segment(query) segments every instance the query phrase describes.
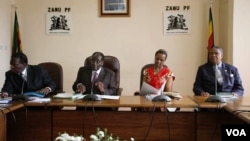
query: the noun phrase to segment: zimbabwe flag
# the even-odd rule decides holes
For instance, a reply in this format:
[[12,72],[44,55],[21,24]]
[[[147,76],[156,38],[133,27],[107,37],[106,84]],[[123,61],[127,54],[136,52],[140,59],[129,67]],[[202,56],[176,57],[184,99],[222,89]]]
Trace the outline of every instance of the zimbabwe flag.
[[12,56],[14,53],[21,52],[22,52],[21,38],[20,35],[19,26],[17,16],[16,10],[15,12],[14,27],[13,33],[13,37],[12,52]]
[[207,48],[208,50],[212,48],[214,45],[214,38],[213,23],[212,10],[210,6],[209,13],[209,19],[208,34],[208,44]]

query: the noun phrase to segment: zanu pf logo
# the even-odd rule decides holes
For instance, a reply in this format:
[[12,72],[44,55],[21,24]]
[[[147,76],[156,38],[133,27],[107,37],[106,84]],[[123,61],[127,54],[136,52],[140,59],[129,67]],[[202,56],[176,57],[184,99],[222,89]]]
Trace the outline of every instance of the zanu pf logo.
[[244,129],[226,129],[227,136],[246,136],[246,133]]

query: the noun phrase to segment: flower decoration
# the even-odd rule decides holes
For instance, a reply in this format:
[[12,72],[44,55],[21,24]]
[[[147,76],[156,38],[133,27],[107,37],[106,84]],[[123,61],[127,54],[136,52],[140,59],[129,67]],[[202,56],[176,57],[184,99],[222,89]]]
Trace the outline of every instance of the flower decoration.
[[[113,138],[112,132],[111,134],[108,134],[107,130],[105,127],[104,131],[100,130],[100,128],[97,128],[96,134],[94,134],[90,135],[90,140],[93,141],[120,141],[119,138],[120,137]],[[60,134],[60,132],[58,137],[56,137],[55,141],[88,141],[82,136],[78,136],[75,134],[74,136],[70,136],[69,134],[65,132],[66,133]],[[130,138],[130,141],[134,141],[134,138]]]
[[55,141],[84,141],[84,137],[80,136],[78,136],[75,134],[74,136],[70,136],[69,134],[65,132],[66,133],[61,134],[60,132],[58,137],[56,137]]

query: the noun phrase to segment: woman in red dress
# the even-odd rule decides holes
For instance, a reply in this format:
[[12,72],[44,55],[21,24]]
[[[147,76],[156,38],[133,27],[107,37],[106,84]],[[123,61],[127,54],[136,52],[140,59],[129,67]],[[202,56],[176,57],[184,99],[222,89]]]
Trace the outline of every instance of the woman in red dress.
[[167,51],[166,51],[163,49],[158,49],[160,50],[156,51],[155,56],[154,66],[146,68],[144,71],[144,74],[143,81],[146,82],[157,89],[160,89],[163,84],[165,83],[165,86],[164,91],[172,91],[172,87],[174,79],[175,79],[174,75],[170,69],[165,65],[164,64],[167,58]]

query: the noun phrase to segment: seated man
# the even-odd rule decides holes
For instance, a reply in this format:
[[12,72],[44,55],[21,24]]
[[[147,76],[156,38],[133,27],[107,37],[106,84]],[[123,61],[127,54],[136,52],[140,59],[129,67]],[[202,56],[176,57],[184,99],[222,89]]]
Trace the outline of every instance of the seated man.
[[231,65],[222,62],[223,54],[223,49],[217,46],[212,47],[208,52],[209,62],[208,62],[204,64],[199,67],[193,87],[193,91],[196,95],[207,96],[211,95],[215,95],[216,92],[230,92],[237,96],[243,96],[243,94],[244,90],[242,85],[242,81],[238,72],[237,68]]
[[112,95],[117,95],[117,87],[115,79],[115,75],[114,72],[107,68],[103,67],[104,60],[104,56],[103,53],[99,52],[95,52],[92,54],[91,61],[91,67],[86,66],[82,67],[79,68],[78,72],[77,77],[72,87],[75,92],[80,93],[87,94],[91,94]]
[[6,77],[4,84],[1,91],[1,96],[4,97],[20,94],[22,94],[26,92],[37,92],[42,93],[46,95],[55,90],[56,86],[48,74],[48,72],[44,69],[36,65],[29,65],[28,62],[27,56],[23,53],[16,53],[11,56],[11,62],[10,60],[11,70],[7,71],[5,75]]

